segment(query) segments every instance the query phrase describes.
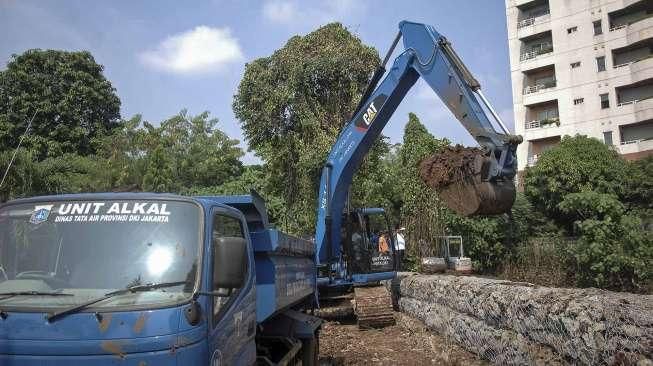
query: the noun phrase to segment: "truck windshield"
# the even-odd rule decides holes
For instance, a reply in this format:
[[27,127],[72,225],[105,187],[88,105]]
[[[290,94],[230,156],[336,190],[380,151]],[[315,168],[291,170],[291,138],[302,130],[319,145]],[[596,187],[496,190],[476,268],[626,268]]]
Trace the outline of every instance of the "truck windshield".
[[[200,245],[200,207],[190,202],[167,200],[92,200],[88,201],[57,201],[6,205],[0,209],[0,309],[44,309],[54,310],[84,303],[110,292],[130,287],[155,283],[180,282],[178,286],[153,288],[147,291],[127,292],[94,304],[91,308],[106,307],[159,306],[188,299],[195,286],[198,268]],[[61,293],[67,296],[48,296],[53,293]]]

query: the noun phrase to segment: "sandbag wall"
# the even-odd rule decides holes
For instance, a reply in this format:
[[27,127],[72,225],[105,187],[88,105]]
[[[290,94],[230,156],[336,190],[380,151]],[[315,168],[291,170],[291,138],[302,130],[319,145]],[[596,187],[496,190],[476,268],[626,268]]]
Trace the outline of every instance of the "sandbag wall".
[[618,293],[594,289],[567,289],[542,287],[529,284],[477,277],[444,275],[421,275],[402,273],[391,283],[386,283],[398,300],[399,310],[424,322],[430,329],[443,335],[484,358],[498,364],[577,364],[594,365],[598,364],[653,365],[653,296]]

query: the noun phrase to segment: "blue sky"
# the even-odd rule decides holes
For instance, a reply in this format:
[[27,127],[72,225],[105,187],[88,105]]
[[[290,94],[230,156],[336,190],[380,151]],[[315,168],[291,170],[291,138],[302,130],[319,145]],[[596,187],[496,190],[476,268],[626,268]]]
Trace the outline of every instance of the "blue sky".
[[[240,127],[231,110],[232,98],[248,61],[268,55],[285,44],[287,39],[296,34],[305,34],[325,23],[339,20],[367,44],[374,46],[383,56],[396,33],[399,21],[404,19],[431,24],[451,41],[458,53],[482,84],[485,93],[510,127],[513,123],[507,37],[504,0],[439,0],[403,1],[333,0],[329,1],[271,0],[142,1],[92,1],[72,0],[62,1],[0,0],[0,69],[5,67],[11,55],[32,48],[76,50],[89,50],[105,68],[105,76],[111,81],[122,101],[121,114],[126,118],[141,113],[146,120],[157,123],[186,107],[192,115],[207,110],[220,120],[218,127],[246,146]],[[425,84],[418,82],[405,99],[384,131],[393,143],[401,140],[408,112],[415,112],[432,133],[470,146],[475,142]],[[257,162],[250,152],[243,160],[247,163]]]

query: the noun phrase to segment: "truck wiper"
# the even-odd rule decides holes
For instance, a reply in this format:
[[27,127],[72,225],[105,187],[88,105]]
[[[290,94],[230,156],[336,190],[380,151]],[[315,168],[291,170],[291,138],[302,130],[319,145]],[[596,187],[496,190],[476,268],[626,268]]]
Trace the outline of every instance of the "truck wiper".
[[39,296],[74,296],[74,294],[59,292],[51,292],[35,291],[32,290],[28,291],[20,291],[8,292],[0,293],[0,295],[5,297],[0,297],[0,301],[11,298],[17,296],[21,296],[25,295],[26,296],[30,295]]
[[188,283],[185,281],[178,281],[176,282],[164,282],[130,286],[124,289],[119,290],[107,293],[102,296],[83,303],[74,305],[68,308],[66,308],[57,312],[50,313],[46,319],[51,322],[63,316],[80,311],[87,307],[115,296],[130,293],[142,292],[156,289],[179,286]]

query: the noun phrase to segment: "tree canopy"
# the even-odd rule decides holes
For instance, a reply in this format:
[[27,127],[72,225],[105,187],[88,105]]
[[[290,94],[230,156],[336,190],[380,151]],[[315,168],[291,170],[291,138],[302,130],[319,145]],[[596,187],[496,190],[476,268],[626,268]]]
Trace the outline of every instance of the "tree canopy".
[[120,125],[120,101],[113,86],[103,75],[103,66],[96,63],[92,55],[88,51],[76,52],[32,49],[20,55],[13,55],[5,70],[0,71],[0,151],[14,148],[18,139],[23,133],[30,119],[35,115],[30,133],[23,144],[38,159],[59,156],[66,153],[73,153],[85,156],[95,152],[94,140],[107,134]]
[[[240,120],[249,146],[264,162],[269,193],[282,198],[293,224],[283,228],[299,234],[314,231],[317,190],[321,169],[331,146],[335,141],[340,130],[350,118],[372,73],[380,61],[376,50],[363,44],[360,40],[339,23],[330,23],[304,36],[293,36],[285,45],[270,56],[257,59],[246,65],[245,72],[234,98],[233,107],[236,117]],[[371,175],[370,170],[375,170],[379,155],[388,149],[382,139],[367,157],[375,164],[364,164],[359,175]]]

